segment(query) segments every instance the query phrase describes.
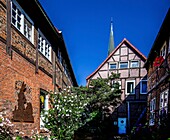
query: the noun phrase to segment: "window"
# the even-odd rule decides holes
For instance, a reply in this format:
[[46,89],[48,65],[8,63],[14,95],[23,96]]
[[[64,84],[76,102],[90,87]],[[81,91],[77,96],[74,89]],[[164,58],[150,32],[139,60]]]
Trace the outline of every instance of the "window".
[[120,68],[124,69],[122,68],[128,68],[128,62],[120,62],[119,67]]
[[166,42],[165,42],[160,51],[160,56],[163,56],[164,60],[166,56],[166,49],[167,45]]
[[58,51],[57,56],[60,63],[61,65],[62,63],[62,55],[60,49],[58,49]]
[[147,92],[147,80],[143,80],[141,81],[140,82],[140,93],[142,94],[146,94]]
[[24,19],[24,35],[30,40],[31,40],[32,28],[32,26],[30,22],[26,19]]
[[150,102],[150,117],[149,124],[150,126],[154,125],[155,121],[155,117],[156,103],[156,98],[153,98]]
[[160,94],[160,108],[159,106],[160,110],[160,115],[162,116],[167,113],[168,109],[168,90],[165,91]]
[[132,68],[140,67],[139,66],[139,61],[131,61],[130,66]]
[[48,113],[43,111],[47,111],[48,109],[48,95],[46,91],[44,90],[40,90],[40,127],[43,128],[44,128],[44,124],[45,126],[44,121],[45,117],[44,119],[44,114],[42,113]]
[[117,63],[110,63],[109,65],[109,69],[117,69]]
[[63,64],[64,70],[64,72],[67,77],[69,76],[68,72],[67,63],[66,65],[65,60]]
[[126,81],[126,94],[135,94],[135,80],[130,80],[132,81]]
[[39,30],[38,43],[38,49],[47,59],[51,61],[51,46],[47,40],[42,34],[42,32],[41,34]]
[[16,2],[14,3],[15,2],[11,2],[11,21],[14,26],[30,41],[33,43],[34,42],[33,39],[33,32],[34,26],[33,28],[33,23],[30,19],[24,12]]
[[17,6],[12,3],[12,22],[15,27],[20,30],[21,30],[21,11],[16,7]]

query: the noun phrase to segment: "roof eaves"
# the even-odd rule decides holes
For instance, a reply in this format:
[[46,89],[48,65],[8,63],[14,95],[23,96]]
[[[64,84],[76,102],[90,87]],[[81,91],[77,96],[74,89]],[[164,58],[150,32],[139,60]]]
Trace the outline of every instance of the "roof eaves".
[[44,16],[51,27],[57,36],[60,38],[59,32],[58,32],[53,24],[47,14],[39,1],[40,0],[35,0],[35,2],[39,8],[41,12]]
[[[152,55],[155,50],[157,46],[158,41],[163,31],[165,24],[169,25],[170,21],[170,8],[169,8],[165,17],[160,28],[156,37],[150,51],[148,55],[148,59],[146,61],[144,65],[144,67],[147,67],[148,64],[150,59],[152,58]],[[168,22],[169,19],[169,24]]]

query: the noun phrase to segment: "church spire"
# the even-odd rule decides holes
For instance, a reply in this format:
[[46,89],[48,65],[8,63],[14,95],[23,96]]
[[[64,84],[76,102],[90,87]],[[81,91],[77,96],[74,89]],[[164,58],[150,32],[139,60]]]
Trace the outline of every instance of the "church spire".
[[110,35],[108,49],[108,55],[113,51],[115,47],[114,46],[114,40],[113,27],[113,22],[111,17],[111,24]]

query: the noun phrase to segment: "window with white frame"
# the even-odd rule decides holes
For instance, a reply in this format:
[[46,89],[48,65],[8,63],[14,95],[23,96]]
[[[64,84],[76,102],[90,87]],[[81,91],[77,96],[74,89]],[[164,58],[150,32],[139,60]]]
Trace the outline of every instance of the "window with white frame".
[[165,42],[162,47],[160,51],[160,56],[163,56],[164,60],[166,56],[166,50],[167,46],[166,42]]
[[126,92],[127,96],[129,94],[135,94],[135,80],[129,80],[131,81],[126,81]]
[[167,90],[163,92],[160,94],[160,107],[159,105],[160,111],[160,115],[162,116],[166,114],[167,114],[168,108],[168,91],[170,90]]
[[141,80],[140,83],[140,93],[142,94],[146,94],[147,92],[147,80]]
[[32,30],[32,26],[30,22],[25,18],[24,21],[24,35],[30,40],[31,40]]
[[149,125],[151,126],[155,124],[155,117],[156,103],[156,98],[153,98],[150,102],[150,116]]
[[17,6],[13,3],[12,4],[12,8],[11,13],[12,11],[12,15],[11,18],[12,16],[12,20],[13,26],[14,24],[16,28],[20,30],[21,30],[21,11],[17,8],[19,7],[15,7]]
[[133,68],[139,67],[139,61],[137,60],[132,60],[130,63],[130,67]]
[[110,63],[109,65],[109,69],[117,69],[117,63]]
[[120,70],[121,69],[128,68],[128,62],[120,62],[119,65]]
[[39,30],[38,41],[38,49],[47,59],[51,61],[51,46],[47,40]]
[[34,36],[33,32],[34,28],[33,23],[29,17],[27,15],[17,3],[13,1],[12,3],[11,1],[11,21],[14,26],[30,41],[33,43],[34,41],[33,39],[35,38],[32,36]]

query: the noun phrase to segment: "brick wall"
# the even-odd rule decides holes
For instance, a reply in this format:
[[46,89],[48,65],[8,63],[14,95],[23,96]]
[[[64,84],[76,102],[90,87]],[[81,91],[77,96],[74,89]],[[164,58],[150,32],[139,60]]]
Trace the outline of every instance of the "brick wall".
[[[12,56],[9,56],[6,52],[6,45],[7,35],[6,28],[7,30],[6,7],[6,0],[0,0],[0,112],[5,112],[7,117],[15,124],[14,127],[15,130],[23,131],[25,135],[30,136],[33,131],[40,131],[40,98],[39,100],[40,93],[40,89],[47,91],[54,91],[54,86],[52,82],[53,71],[52,62],[48,61],[41,53],[38,53],[38,68],[39,68],[37,73],[35,73],[36,65],[36,57],[37,35],[38,33],[36,27],[34,30],[34,42],[33,44],[12,25],[11,26],[11,33],[12,37],[11,40],[12,52]],[[59,64],[58,60],[56,60],[56,84],[62,88],[64,83],[71,86],[72,84],[68,79],[64,73],[64,69],[62,65]]]
[[[13,56],[11,61],[10,57],[6,54],[4,47],[5,49],[5,44],[0,43],[0,47],[0,68],[0,95],[1,99],[0,100],[0,104],[2,104],[0,111],[4,109],[6,109],[8,117],[13,118],[13,112],[15,108],[15,105],[18,109],[18,96],[16,84],[19,81],[24,82],[26,85],[30,90],[30,92],[24,92],[26,99],[26,103],[25,105],[30,102],[32,104],[32,108],[33,110],[32,115],[34,119],[34,122],[28,123],[24,123],[23,121],[23,125],[22,128],[20,122],[13,122],[16,124],[14,128],[24,131],[26,135],[30,135],[32,130],[40,129],[39,128],[40,116],[39,111],[40,113],[39,106],[39,100],[40,88],[49,91],[53,90],[53,87],[51,77],[48,76],[41,71],[39,70],[38,74],[35,74],[35,66],[30,63],[17,53],[13,51]],[[10,104],[5,104],[7,102]]]

